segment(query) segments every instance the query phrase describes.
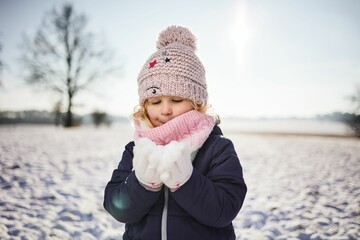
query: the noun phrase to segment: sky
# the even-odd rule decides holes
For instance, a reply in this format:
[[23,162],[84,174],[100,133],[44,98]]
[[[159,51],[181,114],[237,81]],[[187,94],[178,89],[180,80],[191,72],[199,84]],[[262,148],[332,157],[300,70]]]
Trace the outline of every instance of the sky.
[[[360,84],[360,0],[237,0],[159,1],[73,0],[66,3],[73,3],[76,12],[85,14],[89,19],[87,30],[95,34],[116,54],[113,64],[119,67],[117,72],[98,81],[90,88],[76,96],[74,100],[76,113],[83,114],[98,110],[105,111],[110,114],[129,116],[138,103],[137,86],[137,76],[141,68],[149,56],[156,51],[156,43],[159,33],[169,25],[180,25],[188,27],[197,38],[198,55],[205,67],[210,105],[222,117],[265,118],[285,118],[290,117],[309,118],[319,114],[328,114],[336,111],[349,112],[354,108],[348,97],[355,93],[355,86]],[[19,61],[22,55],[21,43],[23,34],[33,34],[38,28],[45,13],[55,7],[61,7],[64,1],[57,0],[0,0],[0,40],[3,46],[0,56],[5,65],[2,75],[2,87],[0,91],[0,111],[34,109],[51,111],[54,105],[60,99],[56,94],[25,85],[22,74],[24,70]]]

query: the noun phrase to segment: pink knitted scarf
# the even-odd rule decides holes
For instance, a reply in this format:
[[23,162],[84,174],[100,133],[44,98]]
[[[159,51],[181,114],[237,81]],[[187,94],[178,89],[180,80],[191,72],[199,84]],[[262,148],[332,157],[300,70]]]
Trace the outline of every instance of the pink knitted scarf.
[[154,142],[159,145],[165,145],[173,141],[183,141],[187,142],[192,149],[196,150],[201,147],[210,134],[215,124],[215,118],[211,116],[199,112],[195,110],[191,110],[173,119],[158,127],[145,129],[145,127],[140,125],[140,123],[136,121],[135,124],[135,140],[139,138],[144,137],[148,138]]

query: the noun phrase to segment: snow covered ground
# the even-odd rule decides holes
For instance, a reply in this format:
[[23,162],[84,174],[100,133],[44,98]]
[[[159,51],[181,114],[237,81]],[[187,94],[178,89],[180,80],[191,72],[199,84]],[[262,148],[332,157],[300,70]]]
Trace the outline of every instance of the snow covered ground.
[[[132,130],[130,125],[123,124],[112,128],[98,128],[86,127],[70,129],[57,128],[50,126],[0,126],[0,239],[121,239],[123,225],[115,221],[102,207],[104,187],[109,180],[120,159],[124,146],[132,137]],[[245,179],[248,186],[248,194],[243,207],[238,216],[233,222],[238,239],[360,239],[360,140],[347,137],[286,136],[231,133],[231,129],[227,128],[225,133],[234,143],[244,169]]]

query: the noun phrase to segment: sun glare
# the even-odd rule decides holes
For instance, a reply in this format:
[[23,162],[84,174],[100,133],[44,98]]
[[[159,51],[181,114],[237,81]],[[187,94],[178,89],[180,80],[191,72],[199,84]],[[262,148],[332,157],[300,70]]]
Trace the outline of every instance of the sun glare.
[[236,6],[234,23],[230,29],[229,33],[229,37],[231,42],[234,46],[236,63],[237,69],[237,75],[239,75],[243,65],[244,61],[246,58],[246,52],[248,48],[249,39],[250,39],[249,25],[247,21],[247,9],[246,2],[242,1],[236,5]]

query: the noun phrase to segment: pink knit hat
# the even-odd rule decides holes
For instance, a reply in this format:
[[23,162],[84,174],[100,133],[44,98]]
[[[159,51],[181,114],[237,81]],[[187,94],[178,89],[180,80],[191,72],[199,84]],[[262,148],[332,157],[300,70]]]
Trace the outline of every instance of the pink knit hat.
[[170,26],[160,33],[157,43],[157,51],[151,55],[142,68],[138,76],[138,86],[139,102],[142,106],[148,97],[165,96],[179,96],[184,98],[193,100],[197,104],[206,105],[208,96],[205,75],[205,70],[200,60],[195,54],[196,48],[196,38],[187,28],[179,26]]

